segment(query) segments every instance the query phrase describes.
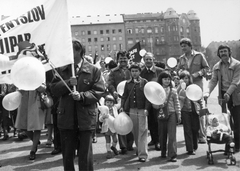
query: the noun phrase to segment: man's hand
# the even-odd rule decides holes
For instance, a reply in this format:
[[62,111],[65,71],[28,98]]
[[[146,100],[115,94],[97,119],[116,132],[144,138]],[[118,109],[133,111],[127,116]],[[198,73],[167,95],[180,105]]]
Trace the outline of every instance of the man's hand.
[[224,95],[224,99],[227,103],[229,101],[230,97],[231,96],[227,93],[225,93]]
[[115,90],[113,93],[114,98],[117,99],[118,98],[118,94]]
[[195,73],[193,73],[192,76],[193,78],[197,78],[199,75],[199,73],[197,72]]
[[207,92],[205,93],[204,93],[203,97],[206,102],[210,94]]
[[69,85],[72,86],[76,86],[77,85],[77,81],[76,77],[71,77],[69,80]]
[[72,96],[74,100],[80,101],[81,99],[80,93],[77,91],[75,91],[71,93]]

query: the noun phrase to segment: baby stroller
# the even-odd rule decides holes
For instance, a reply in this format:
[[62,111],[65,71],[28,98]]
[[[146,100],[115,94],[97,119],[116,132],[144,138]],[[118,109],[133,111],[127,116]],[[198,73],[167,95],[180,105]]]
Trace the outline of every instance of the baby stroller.
[[[224,152],[224,155],[227,155],[227,164],[232,165],[236,165],[236,159],[233,155],[235,146],[234,141],[233,131],[231,130],[230,123],[230,114],[221,112],[212,114],[206,109],[206,113],[205,111],[206,117],[206,128],[205,126],[206,132],[208,149],[207,154],[208,163],[209,165],[213,165],[214,164],[213,157],[213,153],[220,152]],[[212,143],[219,144],[225,144],[225,148],[223,151],[223,149],[212,151],[211,146]],[[216,128],[216,124],[218,125]],[[207,102],[206,105],[207,107]]]

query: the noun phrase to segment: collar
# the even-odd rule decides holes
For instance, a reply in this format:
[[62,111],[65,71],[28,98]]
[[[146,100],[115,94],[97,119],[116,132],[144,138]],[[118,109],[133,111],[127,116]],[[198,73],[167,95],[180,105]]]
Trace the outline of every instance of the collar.
[[[229,68],[234,68],[234,66],[238,63],[237,60],[236,60],[232,57],[230,57],[229,61],[230,59],[229,64]],[[221,65],[221,61],[220,61],[216,64],[216,68],[214,68],[220,70]]]
[[[228,60],[228,64],[232,63],[231,62],[231,56]],[[223,61],[221,60],[222,65],[223,63]]]
[[[149,69],[150,70],[154,72],[156,72],[156,68],[155,65],[151,65],[153,66]],[[148,68],[146,67],[147,72],[148,71]]]
[[[195,56],[200,54],[202,53],[194,50],[191,50],[191,56]],[[187,58],[187,57],[185,53],[179,58],[184,57],[182,58]]]
[[80,63],[80,72],[91,73],[90,68],[91,64],[84,59],[78,64],[78,67]]

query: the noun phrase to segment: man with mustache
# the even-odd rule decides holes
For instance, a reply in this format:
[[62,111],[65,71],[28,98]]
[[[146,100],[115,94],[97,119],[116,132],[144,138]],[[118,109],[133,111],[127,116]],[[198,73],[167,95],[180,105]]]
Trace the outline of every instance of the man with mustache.
[[240,144],[240,112],[239,114],[240,108],[240,62],[231,56],[231,50],[229,46],[227,45],[220,45],[218,48],[217,54],[220,59],[220,61],[214,65],[212,77],[208,85],[208,89],[204,95],[205,98],[209,97],[210,94],[218,83],[219,93],[219,103],[222,107],[222,112],[226,113],[227,112],[226,103],[230,112],[233,122],[231,125],[232,129],[234,132],[235,152],[239,152]]

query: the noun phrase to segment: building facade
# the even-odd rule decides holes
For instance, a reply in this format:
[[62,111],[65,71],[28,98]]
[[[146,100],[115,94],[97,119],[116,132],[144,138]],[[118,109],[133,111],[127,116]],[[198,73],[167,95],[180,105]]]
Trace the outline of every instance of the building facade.
[[70,20],[71,24],[71,28],[72,36],[80,40],[83,45],[85,46],[86,50],[86,55],[88,55],[94,57],[96,53],[99,56],[105,57],[109,56],[113,58],[114,58],[117,51],[126,49],[125,44],[125,29],[123,19],[121,15],[115,15],[113,16],[108,15],[104,16],[100,16],[94,17],[89,16],[84,18],[80,17],[75,17]]
[[187,13],[177,14],[175,10],[169,7],[164,13],[148,13],[126,14],[110,16],[111,15],[93,17],[89,16],[84,18],[78,16],[71,19],[71,24],[72,36],[77,38],[86,46],[86,54],[92,56],[96,54],[106,57],[107,56],[115,57],[116,52],[120,50],[128,50],[138,42],[141,44],[141,48],[146,50],[146,51],[154,53],[156,60],[165,61],[170,57],[179,57],[182,53],[179,43],[180,39],[186,37],[191,38],[194,50],[199,50],[201,47],[200,26],[199,21],[200,21],[195,12],[191,10]]

